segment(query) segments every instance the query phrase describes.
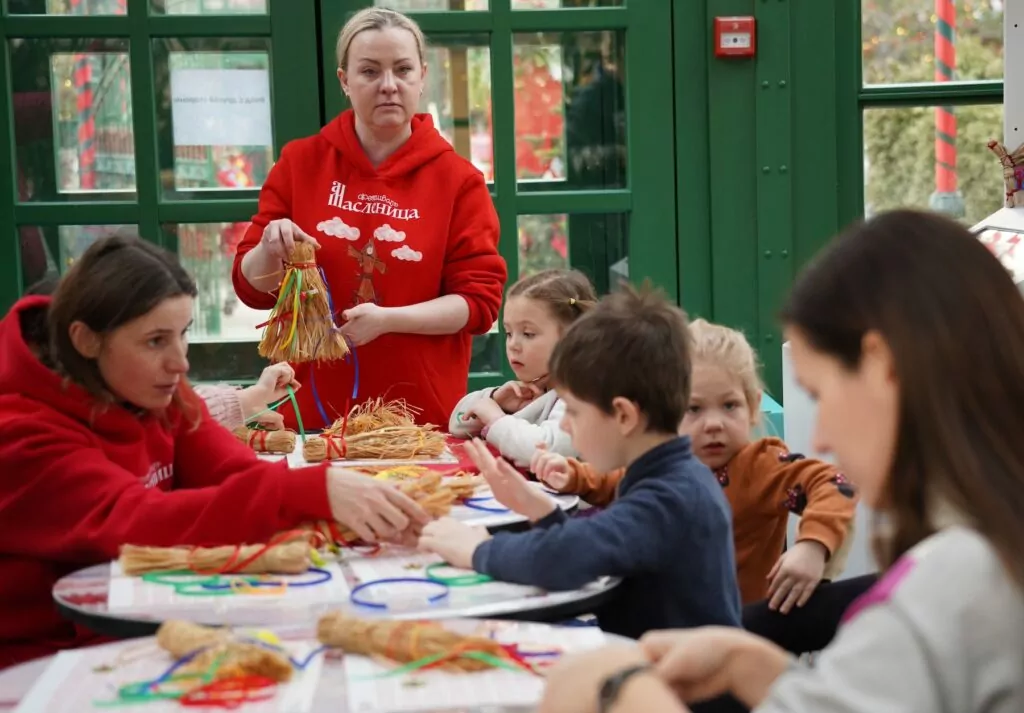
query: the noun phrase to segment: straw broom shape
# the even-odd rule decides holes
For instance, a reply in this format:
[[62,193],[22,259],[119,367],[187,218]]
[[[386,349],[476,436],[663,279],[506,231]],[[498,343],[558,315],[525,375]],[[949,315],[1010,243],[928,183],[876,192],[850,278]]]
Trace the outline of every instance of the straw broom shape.
[[[122,571],[130,577],[153,572],[182,571],[251,574],[302,574],[311,567],[310,555],[312,535],[304,531],[293,531],[280,534],[268,545],[223,546],[210,548],[174,547],[146,547],[127,544],[122,546],[119,559]],[[235,569],[231,567],[231,563],[241,563],[242,567]]]
[[1024,207],[1024,188],[1021,184],[1024,180],[1024,143],[1011,153],[998,141],[993,140],[989,142],[988,146],[998,157],[1003,167],[1004,181],[1006,189],[1006,207]]
[[294,363],[343,359],[349,352],[343,337],[336,327],[328,298],[328,288],[315,263],[315,250],[309,243],[298,243],[291,252],[279,290],[278,300],[271,312],[258,348],[259,354],[274,362],[288,361]]
[[307,440],[303,445],[303,456],[307,462],[320,462],[324,460],[353,459],[410,459],[423,456],[435,458],[443,453],[445,446],[445,436],[432,425],[417,425],[414,420],[417,410],[400,400],[386,402],[379,398],[353,407],[347,416],[338,420],[318,436]]
[[258,428],[249,428],[242,426],[233,431],[236,437],[257,453],[288,454],[294,452],[296,441],[296,432],[288,430],[270,430]]
[[436,623],[428,622],[384,620],[363,620],[347,616],[339,612],[330,612],[319,620],[317,630],[318,640],[326,646],[342,649],[345,653],[384,658],[400,664],[409,663],[433,656],[452,654],[452,658],[441,667],[466,673],[494,668],[491,663],[475,659],[459,657],[458,653],[470,651],[485,653],[497,658],[505,655],[504,646],[488,638],[464,636],[448,630]]
[[258,644],[237,640],[228,630],[211,628],[188,622],[172,620],[161,624],[156,636],[157,644],[174,658],[179,659],[195,654],[193,659],[177,670],[177,674],[198,673],[207,673],[215,662],[220,662],[213,674],[213,681],[248,676],[259,676],[281,683],[290,680],[292,673],[292,666],[287,656],[277,651]]
[[[395,487],[416,502],[433,518],[438,518],[448,514],[456,498],[455,493],[443,484],[440,473],[431,473],[417,479],[403,481]],[[331,541],[338,541],[337,544],[345,544],[359,540],[358,534],[344,523],[337,523],[340,528],[325,521],[318,521],[303,526]]]

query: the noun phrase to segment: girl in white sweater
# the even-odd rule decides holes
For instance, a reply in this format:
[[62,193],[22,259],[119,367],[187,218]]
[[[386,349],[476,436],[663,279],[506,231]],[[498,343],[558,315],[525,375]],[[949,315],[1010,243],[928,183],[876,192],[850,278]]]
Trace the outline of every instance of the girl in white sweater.
[[453,435],[466,438],[482,436],[517,466],[527,466],[537,446],[541,443],[551,451],[567,456],[574,456],[570,438],[559,426],[565,407],[554,391],[547,390],[548,364],[553,349],[569,326],[597,302],[595,290],[586,276],[575,270],[552,269],[536,273],[518,281],[507,291],[503,320],[506,337],[506,354],[516,379],[500,386],[470,393],[458,403],[450,418],[449,430]]

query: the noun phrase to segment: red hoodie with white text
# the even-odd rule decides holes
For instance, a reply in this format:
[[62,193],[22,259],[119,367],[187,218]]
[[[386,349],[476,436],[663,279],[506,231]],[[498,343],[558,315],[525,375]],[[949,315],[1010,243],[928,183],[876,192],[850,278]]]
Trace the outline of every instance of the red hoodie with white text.
[[[462,295],[469,307],[469,321],[460,332],[449,335],[386,334],[355,350],[359,366],[358,397],[353,401],[354,363],[318,363],[312,375],[310,364],[295,364],[297,378],[304,386],[296,395],[305,427],[318,428],[325,425],[320,406],[330,422],[341,416],[347,406],[378,397],[404,400],[421,410],[420,422],[443,425],[466,390],[473,335],[486,333],[496,320],[507,275],[506,266],[498,251],[499,222],[482,175],[437,132],[428,114],[414,116],[411,136],[392,156],[374,168],[357,138],[352,110],[340,114],[317,135],[293,141],[283,149],[260,194],[259,210],[237,251],[233,273],[234,288],[242,302],[256,309],[272,309],[278,296],[255,290],[241,273],[241,258],[259,243],[268,222],[287,217],[322,244],[315,257],[325,274],[338,326],[343,310],[369,301],[384,307],[407,306],[450,294]],[[280,410],[291,428],[296,421],[289,405]]]
[[57,579],[78,569],[116,559],[121,544],[157,546],[257,543],[308,520],[331,518],[324,465],[290,470],[285,463],[264,462],[227,430],[212,420],[202,403],[183,382],[183,398],[193,399],[202,416],[196,426],[173,406],[163,418],[138,414],[118,404],[103,406],[80,387],[65,381],[37,358],[23,338],[21,319],[42,319],[50,298],[38,296],[21,299],[0,323],[0,667],[91,642],[94,634],[61,618],[50,596]]

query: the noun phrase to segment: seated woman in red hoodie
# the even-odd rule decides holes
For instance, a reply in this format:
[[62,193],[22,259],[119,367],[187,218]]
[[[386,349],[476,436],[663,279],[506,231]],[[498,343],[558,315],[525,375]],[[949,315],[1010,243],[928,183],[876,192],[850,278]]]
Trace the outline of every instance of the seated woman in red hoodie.
[[416,504],[393,488],[356,473],[325,465],[289,470],[286,464],[263,461],[214,420],[187,383],[187,331],[191,323],[196,285],[171,254],[136,238],[111,237],[92,245],[61,281],[52,298],[40,295],[23,298],[0,323],[0,650],[0,667],[91,641],[93,634],[61,619],[50,597],[57,579],[82,567],[114,559],[123,543],[157,546],[257,543],[309,520],[333,518],[350,526],[366,539],[391,538],[417,530],[428,518]]
[[[499,224],[483,175],[437,132],[429,114],[416,114],[426,75],[423,35],[416,23],[402,14],[382,8],[367,8],[355,14],[342,29],[337,44],[338,78],[352,105],[317,134],[285,145],[261,192],[258,212],[237,250],[232,279],[240,301],[259,310],[273,307],[286,260],[296,241],[318,245],[316,256],[330,290],[336,322],[356,349],[359,368],[343,363],[308,365],[296,365],[296,377],[304,386],[297,399],[305,425],[330,425],[354,399],[403,399],[418,409],[421,423],[446,424],[453,408],[466,391],[473,335],[487,332],[496,320],[507,275],[505,263],[497,251]],[[285,423],[294,426],[294,413],[284,408]]]

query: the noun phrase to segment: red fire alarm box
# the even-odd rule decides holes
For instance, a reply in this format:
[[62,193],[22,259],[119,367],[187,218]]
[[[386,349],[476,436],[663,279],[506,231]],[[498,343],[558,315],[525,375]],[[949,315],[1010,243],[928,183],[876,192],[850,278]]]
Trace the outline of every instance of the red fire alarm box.
[[731,17],[715,17],[714,22],[715,55],[721,57],[747,57],[756,55],[756,45],[755,18],[751,16],[735,16]]

